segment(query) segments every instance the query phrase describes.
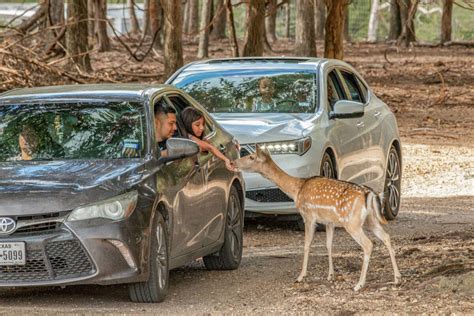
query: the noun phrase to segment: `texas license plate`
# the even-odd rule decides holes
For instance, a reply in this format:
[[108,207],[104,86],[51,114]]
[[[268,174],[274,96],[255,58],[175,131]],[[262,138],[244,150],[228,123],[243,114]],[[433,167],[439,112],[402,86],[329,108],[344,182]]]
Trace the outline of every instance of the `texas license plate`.
[[17,265],[25,265],[26,261],[25,242],[0,242],[0,266]]

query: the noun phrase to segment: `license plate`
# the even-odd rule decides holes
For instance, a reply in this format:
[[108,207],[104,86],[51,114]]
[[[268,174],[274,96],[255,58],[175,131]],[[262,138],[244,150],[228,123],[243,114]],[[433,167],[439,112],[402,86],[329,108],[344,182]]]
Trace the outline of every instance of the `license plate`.
[[17,265],[25,265],[26,261],[25,242],[0,242],[0,266]]

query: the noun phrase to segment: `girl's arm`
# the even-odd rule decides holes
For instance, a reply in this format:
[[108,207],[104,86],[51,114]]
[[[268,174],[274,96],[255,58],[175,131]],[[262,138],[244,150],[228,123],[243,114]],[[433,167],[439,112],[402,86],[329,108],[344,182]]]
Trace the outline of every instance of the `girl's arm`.
[[224,161],[228,170],[232,171],[236,171],[229,159],[215,147],[211,144],[207,142],[197,138],[195,136],[191,135],[190,134],[190,139],[197,143],[199,147],[201,152],[206,151],[210,152],[218,158]]

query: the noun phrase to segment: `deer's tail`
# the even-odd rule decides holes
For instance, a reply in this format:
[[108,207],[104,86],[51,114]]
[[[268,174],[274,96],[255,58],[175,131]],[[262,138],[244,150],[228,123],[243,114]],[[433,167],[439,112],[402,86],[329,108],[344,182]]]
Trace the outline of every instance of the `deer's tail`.
[[384,225],[388,223],[387,222],[383,215],[383,211],[382,206],[384,198],[384,193],[382,192],[379,197],[375,192],[371,191],[366,195],[366,204],[369,209],[371,209],[373,214],[380,223]]

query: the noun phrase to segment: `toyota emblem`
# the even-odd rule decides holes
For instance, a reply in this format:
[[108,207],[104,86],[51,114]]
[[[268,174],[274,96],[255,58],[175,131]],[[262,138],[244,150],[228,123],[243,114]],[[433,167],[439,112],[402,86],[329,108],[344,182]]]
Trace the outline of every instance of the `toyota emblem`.
[[13,232],[16,228],[16,223],[12,218],[6,217],[0,217],[0,234],[9,234]]

